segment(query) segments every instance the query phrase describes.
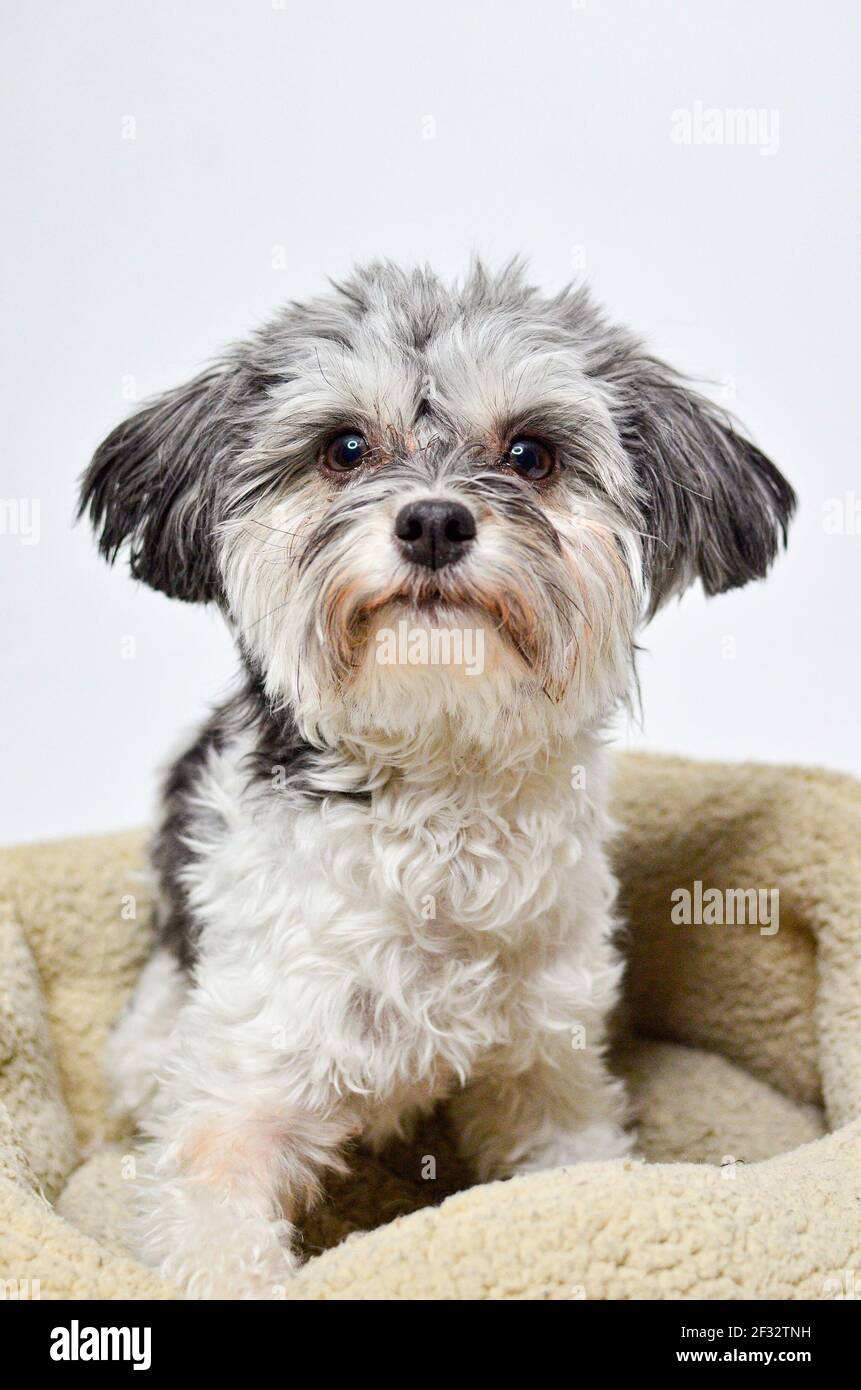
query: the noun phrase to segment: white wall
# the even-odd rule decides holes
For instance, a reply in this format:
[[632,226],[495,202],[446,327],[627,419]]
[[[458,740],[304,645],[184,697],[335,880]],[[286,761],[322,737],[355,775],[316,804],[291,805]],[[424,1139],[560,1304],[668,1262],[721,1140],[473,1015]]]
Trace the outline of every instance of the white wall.
[[[474,246],[494,261],[525,250],[540,284],[556,288],[581,266],[612,311],[648,335],[662,354],[715,386],[799,489],[802,504],[789,551],[767,583],[707,602],[693,593],[652,625],[641,664],[645,744],[705,757],[789,760],[861,771],[858,715],[860,534],[827,534],[823,505],[854,489],[861,505],[858,453],[858,6],[848,0],[811,6],[785,0],[625,3],[621,0],[498,0],[494,3],[318,0],[70,1],[5,10],[3,51],[4,227],[3,381],[7,399],[2,496],[40,502],[40,536],[0,535],[3,624],[3,841],[133,825],[149,813],[157,762],[229,678],[233,659],[218,615],[173,604],[102,565],[84,528],[71,529],[76,478],[96,444],[126,410],[129,378],[139,398],[186,376],[224,341],[259,321],[280,298],[300,296],[360,258],[385,254],[459,272]],[[704,107],[762,109],[764,146],[673,143],[672,112]]]

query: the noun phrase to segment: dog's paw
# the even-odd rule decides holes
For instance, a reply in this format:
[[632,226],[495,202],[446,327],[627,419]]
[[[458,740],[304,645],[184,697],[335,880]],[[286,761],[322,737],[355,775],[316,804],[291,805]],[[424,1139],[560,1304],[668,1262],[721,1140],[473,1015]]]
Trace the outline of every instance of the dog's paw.
[[160,1261],[159,1274],[180,1288],[188,1299],[214,1299],[271,1300],[284,1297],[288,1283],[299,1263],[278,1229],[287,1223],[273,1223],[261,1220],[235,1222],[225,1220],[217,1240],[205,1241],[192,1237],[183,1245],[175,1248]]
[[285,1288],[300,1261],[291,1246],[296,1232],[287,1220],[273,1220],[250,1207],[224,1198],[202,1184],[177,1181],[144,1189],[136,1223],[134,1246],[136,1255],[192,1299],[276,1299],[284,1296]]
[[513,1166],[512,1175],[522,1175],[589,1162],[603,1161],[628,1157],[632,1153],[635,1138],[615,1123],[601,1122],[570,1133],[564,1132],[558,1134],[532,1151]]

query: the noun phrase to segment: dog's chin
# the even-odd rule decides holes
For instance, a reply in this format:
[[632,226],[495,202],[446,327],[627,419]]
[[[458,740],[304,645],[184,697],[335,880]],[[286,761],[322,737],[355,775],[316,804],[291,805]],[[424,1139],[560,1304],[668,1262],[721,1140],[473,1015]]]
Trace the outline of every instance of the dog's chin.
[[329,744],[353,737],[418,744],[427,738],[493,751],[506,744],[538,747],[593,725],[607,714],[624,690],[629,664],[623,632],[609,643],[584,596],[592,620],[577,624],[578,606],[568,615],[530,575],[518,584],[512,574],[468,586],[452,576],[398,583],[384,573],[349,578],[323,594],[299,650],[279,666],[293,686],[290,699],[301,733]]
[[518,646],[496,616],[482,607],[437,596],[398,596],[369,615],[353,655],[352,670],[323,701],[327,714],[323,722],[331,734],[338,723],[343,734],[378,735],[397,741],[433,740],[435,734],[474,746],[492,747],[504,728],[509,737],[513,725],[545,720],[551,708]]
[[421,682],[435,676],[472,685],[486,676],[493,678],[505,670],[513,679],[529,677],[523,657],[508,631],[491,612],[478,604],[434,594],[399,597],[374,612],[367,625],[365,639],[359,658],[358,683],[369,674],[400,677]]

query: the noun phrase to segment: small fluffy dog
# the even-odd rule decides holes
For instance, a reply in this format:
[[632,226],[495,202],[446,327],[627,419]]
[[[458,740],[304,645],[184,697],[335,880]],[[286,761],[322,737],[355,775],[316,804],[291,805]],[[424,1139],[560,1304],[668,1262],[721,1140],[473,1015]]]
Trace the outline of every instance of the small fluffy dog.
[[[353,1140],[379,1147],[444,1098],[464,1152],[482,1179],[627,1154],[623,1091],[603,1061],[606,1019],[619,987],[602,729],[632,689],[638,625],[698,577],[710,595],[764,576],[794,509],[794,492],[769,460],[627,332],[607,323],[583,289],[541,298],[514,265],[493,276],[478,265],[461,287],[448,288],[429,272],[375,263],[306,305],[291,304],[201,375],[140,409],[100,446],[83,480],[82,499],[110,562],[126,546],[133,576],[177,599],[219,605],[238,642],[242,687],[217,710],[169,772],[152,858],[158,881],[158,943],[112,1040],[109,1060],[119,1104],[136,1116],[148,1138],[139,1223],[139,1253],[194,1296],[273,1296],[294,1265],[293,1222]],[[458,660],[466,636],[482,661]]]

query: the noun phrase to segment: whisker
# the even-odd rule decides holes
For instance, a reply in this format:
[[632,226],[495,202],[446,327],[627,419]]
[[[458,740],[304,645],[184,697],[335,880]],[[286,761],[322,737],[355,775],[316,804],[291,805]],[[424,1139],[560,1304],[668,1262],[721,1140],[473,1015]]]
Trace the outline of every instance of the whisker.
[[[570,603],[580,615],[590,631],[594,631],[592,625],[585,613],[575,600],[568,595],[553,581],[545,578],[544,582],[546,586],[558,594],[564,602]],[[572,636],[574,635],[573,628],[571,628]]]
[[240,631],[240,636],[243,636],[249,631],[271,616],[285,607],[289,604],[290,600],[288,599],[277,605],[245,628]]
[[[637,530],[629,527],[628,530],[632,533],[642,538],[650,540],[662,546],[666,549],[670,548],[668,542],[656,535],[642,531]],[[618,537],[621,534],[617,532],[615,533]]]
[[301,534],[299,531],[288,531],[283,528],[276,527],[258,518],[248,517],[250,518],[238,518],[234,520],[222,523],[223,529],[241,527],[254,527],[258,526],[278,534],[282,534],[291,538],[295,538]]
[[324,373],[320,360],[319,351],[315,346],[315,355],[318,369],[326,385],[333,389],[332,384],[326,376],[325,371]]
[[711,501],[713,496],[709,493],[702,493],[682,483],[677,479],[668,474],[668,480],[674,485],[690,494],[703,500]]

